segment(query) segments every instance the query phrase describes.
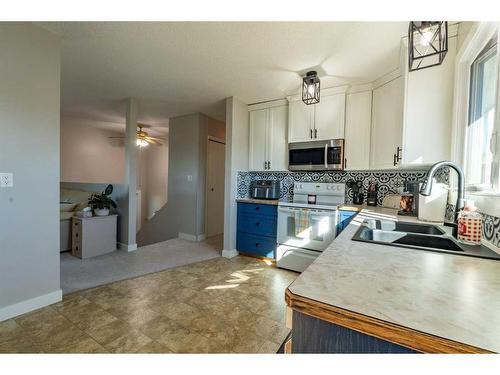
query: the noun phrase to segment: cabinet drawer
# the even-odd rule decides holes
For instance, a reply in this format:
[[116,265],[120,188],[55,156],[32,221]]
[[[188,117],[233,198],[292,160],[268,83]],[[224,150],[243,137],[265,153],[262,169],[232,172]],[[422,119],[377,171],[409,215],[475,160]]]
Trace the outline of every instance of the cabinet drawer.
[[271,258],[275,258],[276,239],[271,237],[267,237],[257,236],[245,233],[238,232],[237,237],[237,250],[247,254]]
[[277,221],[276,217],[269,216],[265,215],[260,215],[240,213],[238,216],[238,223],[237,221],[238,228],[238,232],[242,232],[255,235],[262,236],[267,236],[276,237],[277,231]]
[[277,206],[275,205],[262,204],[246,203],[238,203],[238,213],[245,214],[255,214],[273,216],[277,216]]

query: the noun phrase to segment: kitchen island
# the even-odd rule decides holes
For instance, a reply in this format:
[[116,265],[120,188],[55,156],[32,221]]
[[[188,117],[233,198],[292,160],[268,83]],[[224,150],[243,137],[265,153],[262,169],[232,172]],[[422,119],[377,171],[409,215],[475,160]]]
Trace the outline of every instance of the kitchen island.
[[351,240],[362,221],[367,218],[417,222],[415,218],[397,216],[396,210],[375,207],[363,209],[322,254],[286,290],[286,303],[293,310],[292,329],[292,352],[366,352],[405,353],[412,352],[435,353],[477,353],[500,352],[500,261],[362,242]]

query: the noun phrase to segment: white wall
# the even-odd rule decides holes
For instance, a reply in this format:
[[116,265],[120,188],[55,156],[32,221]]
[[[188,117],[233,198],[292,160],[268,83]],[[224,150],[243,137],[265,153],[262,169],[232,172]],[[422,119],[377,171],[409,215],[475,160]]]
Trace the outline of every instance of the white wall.
[[234,97],[226,98],[226,149],[225,172],[225,189],[224,246],[223,255],[229,257],[237,255],[236,244],[237,204],[236,206],[237,188],[237,172],[241,170],[248,170],[249,165],[248,156],[248,143],[249,139],[248,116],[248,109],[247,104]]
[[125,155],[124,140],[110,139],[109,137],[124,136],[125,123],[115,124],[69,116],[62,116],[60,137],[61,141],[61,182],[103,183],[122,184],[124,180],[125,168]]
[[59,163],[60,67],[60,43],[59,38],[43,29],[28,23],[0,23],[0,49],[2,55],[0,61],[0,172],[10,172],[14,174],[14,188],[0,188],[0,321],[57,301],[61,299],[59,260]]

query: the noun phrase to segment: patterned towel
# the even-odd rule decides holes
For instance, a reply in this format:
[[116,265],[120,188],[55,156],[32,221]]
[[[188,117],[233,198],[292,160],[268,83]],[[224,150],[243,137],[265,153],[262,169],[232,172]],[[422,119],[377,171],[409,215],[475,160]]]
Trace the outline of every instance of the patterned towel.
[[294,216],[295,214],[295,235],[298,237],[303,238],[307,238],[309,237],[309,233],[311,230],[311,225],[310,214],[308,210],[304,210],[300,209],[295,211]]

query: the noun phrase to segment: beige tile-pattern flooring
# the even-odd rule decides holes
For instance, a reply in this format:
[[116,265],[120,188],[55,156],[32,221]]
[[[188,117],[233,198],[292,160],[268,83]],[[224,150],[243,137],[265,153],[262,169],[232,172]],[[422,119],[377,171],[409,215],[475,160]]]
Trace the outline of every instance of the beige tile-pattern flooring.
[[218,258],[114,283],[70,294],[64,297],[62,302],[47,307],[0,323],[0,353],[263,353],[275,353],[288,333],[284,320],[285,316],[284,290],[299,274],[275,268],[260,260],[242,256],[231,259]]

